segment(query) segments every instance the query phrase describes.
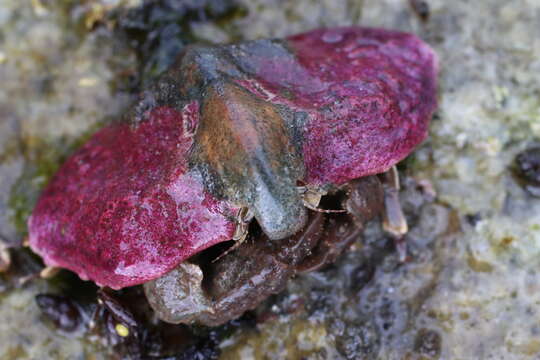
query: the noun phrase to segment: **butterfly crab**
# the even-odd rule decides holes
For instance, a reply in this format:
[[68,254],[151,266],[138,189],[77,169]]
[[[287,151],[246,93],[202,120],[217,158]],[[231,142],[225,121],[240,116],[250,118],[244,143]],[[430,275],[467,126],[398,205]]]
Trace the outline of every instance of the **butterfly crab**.
[[[398,178],[394,165],[408,155],[424,139],[436,104],[436,58],[432,50],[416,36],[396,31],[356,27],[320,29],[282,39],[258,40],[229,45],[187,47],[171,68],[146,92],[123,120],[104,127],[67,160],[43,192],[29,220],[29,244],[48,266],[68,268],[83,278],[114,289],[143,284],[151,305],[162,319],[171,322],[197,322],[213,325],[232,319],[284,287],[287,280],[297,272],[311,270],[333,261],[359,235],[365,222],[383,210],[385,227],[400,237],[407,229],[397,201]],[[211,262],[202,250],[233,239],[241,243]]]

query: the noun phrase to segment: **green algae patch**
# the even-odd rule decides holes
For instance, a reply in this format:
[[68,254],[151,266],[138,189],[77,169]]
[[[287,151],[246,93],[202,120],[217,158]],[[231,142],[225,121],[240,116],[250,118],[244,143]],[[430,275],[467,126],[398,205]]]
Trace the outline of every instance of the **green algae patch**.
[[292,318],[289,322],[270,321],[260,326],[256,332],[246,332],[236,337],[232,341],[230,346],[224,346],[221,359],[226,360],[245,358],[262,359],[266,357],[271,358],[296,359],[317,358],[323,354],[334,354],[332,348],[334,345],[326,329],[324,324],[311,322],[304,319],[296,318]]
[[491,273],[494,269],[493,265],[491,263],[477,259],[472,255],[470,255],[467,259],[467,263],[470,269],[476,272]]

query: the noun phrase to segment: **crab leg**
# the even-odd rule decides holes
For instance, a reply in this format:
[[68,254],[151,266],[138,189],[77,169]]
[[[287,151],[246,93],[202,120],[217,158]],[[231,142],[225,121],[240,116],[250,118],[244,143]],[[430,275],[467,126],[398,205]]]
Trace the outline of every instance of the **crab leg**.
[[396,166],[393,166],[390,170],[383,175],[384,193],[384,202],[385,208],[383,212],[383,229],[397,238],[400,238],[408,232],[408,226],[399,201],[399,190],[400,188],[399,177]]
[[235,243],[211,262],[215,262],[219,260],[230,252],[238,248],[247,238],[249,225],[254,216],[252,211],[251,211],[246,207],[241,207],[237,214],[237,226],[234,234],[232,239]]
[[7,271],[11,264],[11,255],[6,244],[6,243],[2,237],[1,235],[0,237],[0,273],[3,272]]
[[318,207],[321,199],[323,195],[326,195],[326,192],[322,192],[318,190],[313,189],[307,186],[297,186],[297,189],[302,199],[303,205],[310,210],[322,213],[345,213],[347,210],[341,209],[334,210],[328,209],[323,209]]
[[47,266],[41,270],[40,274],[39,274],[41,278],[45,279],[49,279],[52,278],[58,274],[61,269],[62,268],[51,266]]
[[247,207],[241,207],[237,214],[237,226],[232,240],[237,241],[235,242],[242,243],[246,239],[248,232],[249,223],[250,223],[254,215]]

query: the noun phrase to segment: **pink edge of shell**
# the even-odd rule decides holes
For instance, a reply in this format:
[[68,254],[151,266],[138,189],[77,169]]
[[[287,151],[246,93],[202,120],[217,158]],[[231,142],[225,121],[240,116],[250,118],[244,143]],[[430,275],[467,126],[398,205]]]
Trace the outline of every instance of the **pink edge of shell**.
[[236,210],[217,200],[204,191],[200,178],[195,173],[187,172],[186,154],[192,143],[192,138],[183,136],[182,115],[173,109],[162,107],[153,110],[147,120],[138,125],[135,130],[127,124],[113,124],[96,133],[88,143],[68,159],[43,192],[29,220],[29,240],[31,248],[42,257],[47,265],[70,269],[81,277],[115,289],[140,284],[165,274],[187,258],[208,247],[231,238],[235,228],[233,217]]
[[393,30],[352,27],[320,29],[287,38],[289,45],[309,77],[319,80],[316,87],[297,87],[297,107],[305,107],[305,99],[316,105],[316,109],[306,109],[311,116],[305,131],[304,158],[307,172],[306,183],[319,185],[328,183],[341,184],[353,179],[386,171],[404,158],[426,138],[429,122],[437,106],[437,79],[438,67],[436,54],[426,43],[414,35]]

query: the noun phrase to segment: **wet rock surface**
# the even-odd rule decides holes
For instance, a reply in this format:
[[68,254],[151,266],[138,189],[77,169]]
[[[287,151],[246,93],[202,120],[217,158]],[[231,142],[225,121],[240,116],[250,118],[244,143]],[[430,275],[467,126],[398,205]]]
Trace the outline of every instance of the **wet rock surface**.
[[[423,2],[387,0],[374,2],[344,1],[238,1],[223,9],[212,3],[174,8],[171,1],[154,8],[147,4],[143,14],[140,1],[95,2],[63,7],[46,1],[23,2],[6,0],[0,4],[0,80],[0,232],[3,242],[17,248],[24,238],[24,221],[39,190],[69,152],[99,123],[122,112],[140,85],[157,74],[184,44],[193,41],[223,42],[274,36],[280,37],[323,26],[349,25],[378,26],[415,33],[433,46],[440,59],[440,106],[426,143],[401,165],[403,180],[402,203],[410,224],[406,262],[401,262],[394,243],[383,234],[377,221],[369,225],[361,241],[335,264],[313,273],[299,276],[283,292],[269,299],[248,319],[218,330],[177,328],[162,331],[170,337],[192,339],[166,351],[157,341],[146,340],[152,353],[182,354],[176,358],[267,359],[437,359],[478,358],[535,359],[540,353],[537,320],[540,282],[537,273],[540,260],[540,200],[525,187],[531,185],[515,176],[517,155],[536,146],[540,137],[540,45],[536,29],[540,29],[540,5],[535,0],[477,2],[430,0]],[[0,275],[0,359],[53,359],[134,357],[136,352],[112,350],[120,338],[83,332],[63,334],[40,311],[34,297],[40,292],[68,296],[83,283],[69,276],[46,280],[36,279],[40,263],[24,250],[10,248],[13,258],[11,270]],[[104,315],[114,332],[116,323]],[[64,319],[67,329],[75,326]]]

